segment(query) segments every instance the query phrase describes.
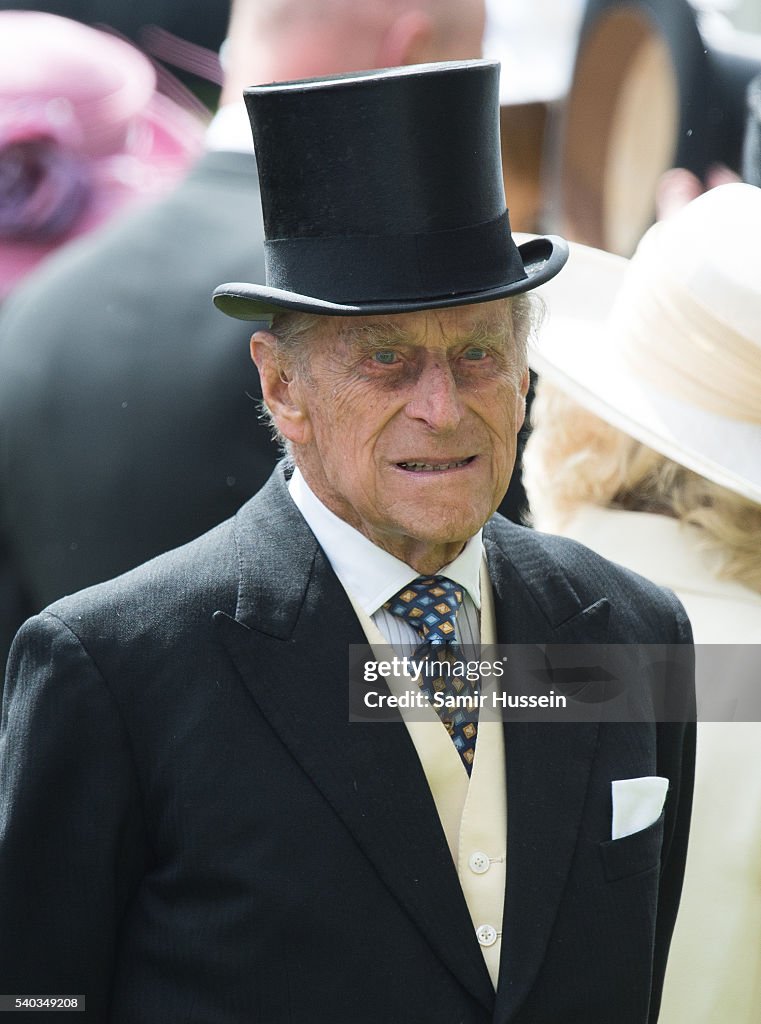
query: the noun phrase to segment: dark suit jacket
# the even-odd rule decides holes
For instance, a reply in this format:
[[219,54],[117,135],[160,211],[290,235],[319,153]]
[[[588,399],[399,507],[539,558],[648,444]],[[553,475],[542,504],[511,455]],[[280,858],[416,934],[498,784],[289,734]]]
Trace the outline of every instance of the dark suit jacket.
[[57,598],[116,575],[197,536],[233,514],[269,477],[278,452],[258,414],[259,382],[247,348],[253,325],[226,318],[212,306],[211,291],[222,280],[263,280],[263,229],[254,157],[234,153],[208,153],[170,196],[63,250],[5,305],[0,322],[0,677],[11,638],[24,619]]
[[[11,655],[0,742],[0,991],[87,994],[86,1022],[216,1024],[347,1022],[467,1024],[642,1024],[654,1018],[685,857],[693,761],[692,734],[685,725],[506,724],[508,863],[501,973],[496,1000],[428,786],[404,725],[349,723],[346,680],[348,646],[365,640],[347,597],[285,489],[281,471],[237,516],[194,542],[118,579],[59,602],[24,627]],[[484,532],[500,639],[521,642],[595,641],[683,642],[690,630],[675,598],[571,542],[533,533],[495,517]],[[665,775],[671,784],[664,815],[645,831],[611,843],[611,779]]]

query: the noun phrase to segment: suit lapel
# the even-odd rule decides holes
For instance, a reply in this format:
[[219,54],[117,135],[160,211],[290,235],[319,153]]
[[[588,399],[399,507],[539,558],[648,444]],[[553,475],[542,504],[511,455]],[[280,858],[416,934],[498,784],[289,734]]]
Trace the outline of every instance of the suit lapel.
[[235,620],[219,611],[215,617],[223,641],[259,709],[309,778],[318,787],[390,890],[456,977],[488,1010],[494,1006],[494,994],[425,776],[403,723],[379,724],[349,723],[347,675],[349,644],[367,644],[362,629],[340,584],[300,514],[285,493],[283,477],[278,473],[255,499],[239,513],[236,532],[241,576]]
[[[592,724],[507,722],[505,728],[508,829],[507,876],[500,971],[495,1021],[509,1021],[526,997],[541,967],[569,872],[578,837],[590,771],[596,748],[598,725]],[[586,609],[564,575],[554,572],[551,560],[518,528],[505,526],[499,531],[485,530],[485,543],[494,592],[497,633],[501,643],[528,644],[602,642],[607,637],[608,604],[604,599]]]

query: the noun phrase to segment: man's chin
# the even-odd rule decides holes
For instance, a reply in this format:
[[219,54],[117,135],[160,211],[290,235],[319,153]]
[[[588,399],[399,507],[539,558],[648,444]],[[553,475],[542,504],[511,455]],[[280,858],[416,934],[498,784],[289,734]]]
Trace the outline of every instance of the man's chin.
[[452,517],[451,515],[437,515],[435,510],[422,510],[419,519],[398,524],[398,532],[391,543],[395,545],[400,542],[420,551],[448,548],[454,551],[453,558],[470,539],[480,530],[491,514]]

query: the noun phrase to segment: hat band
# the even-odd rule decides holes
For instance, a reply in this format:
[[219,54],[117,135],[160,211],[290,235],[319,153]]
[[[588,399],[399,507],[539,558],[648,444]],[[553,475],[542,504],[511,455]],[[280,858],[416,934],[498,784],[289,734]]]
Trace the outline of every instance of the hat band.
[[[627,277],[611,313],[608,330],[617,337],[621,357],[640,379],[647,380],[682,401],[691,403],[704,410],[737,420],[761,425],[761,348],[758,343],[742,335],[729,324],[715,317],[709,307],[710,299],[701,304],[675,279],[667,260],[658,260],[658,253],[646,251],[644,239],[628,268]],[[649,253],[646,261],[640,254],[645,251]]]
[[389,300],[412,300],[484,291],[527,279],[522,260],[511,235],[508,215],[506,211],[495,220],[452,230],[403,235],[334,236],[273,239],[265,242],[266,283],[272,288],[342,303],[366,303]]

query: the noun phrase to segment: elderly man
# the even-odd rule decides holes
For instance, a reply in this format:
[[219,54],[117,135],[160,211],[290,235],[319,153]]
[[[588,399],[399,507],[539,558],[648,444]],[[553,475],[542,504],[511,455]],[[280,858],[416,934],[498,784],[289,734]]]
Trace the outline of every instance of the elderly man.
[[[529,532],[492,515],[509,480],[527,384],[524,348],[530,317],[529,291],[561,270],[567,251],[561,239],[536,239],[516,248],[510,234],[499,165],[497,65],[474,60],[248,89],[266,227],[267,284],[232,283],[216,289],[216,304],[235,317],[273,321],[252,340],[266,404],[293,457],[235,517],[198,540],[119,579],[63,600],[24,626],[11,655],[0,750],[3,796],[0,830],[0,990],[84,995],[88,1019],[101,1022],[411,1022],[637,1024],[654,1021],[684,865],[693,760],[690,730],[684,725],[516,722],[349,722],[347,680],[348,647],[369,640],[434,649],[434,641],[681,643],[690,629],[675,598],[574,544]],[[623,786],[644,814],[628,833],[615,833],[612,785]],[[661,800],[640,799],[654,777]]]

